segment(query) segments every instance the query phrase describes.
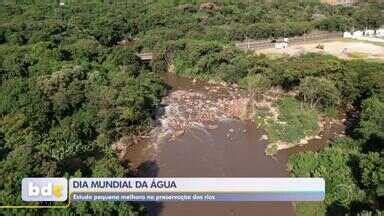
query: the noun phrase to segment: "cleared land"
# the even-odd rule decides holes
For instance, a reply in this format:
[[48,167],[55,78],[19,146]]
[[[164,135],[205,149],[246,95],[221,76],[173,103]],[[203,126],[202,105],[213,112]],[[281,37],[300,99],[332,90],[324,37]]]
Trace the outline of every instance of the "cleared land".
[[300,44],[296,45],[292,45],[288,48],[284,49],[269,48],[255,51],[258,54],[270,54],[274,55],[278,54],[285,55],[298,55],[310,52],[317,53],[331,54],[340,58],[347,59],[377,59],[384,60],[384,47],[366,42],[354,41],[331,41],[329,42],[323,42]]

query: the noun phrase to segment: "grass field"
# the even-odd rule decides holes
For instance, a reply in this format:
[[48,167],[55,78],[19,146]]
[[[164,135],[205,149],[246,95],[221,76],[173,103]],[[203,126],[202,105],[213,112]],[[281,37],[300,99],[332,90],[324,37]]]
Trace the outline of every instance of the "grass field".
[[270,145],[266,152],[268,154],[272,154],[278,150],[278,143],[287,143],[292,146],[298,144],[300,140],[308,136],[314,135],[318,132],[319,128],[319,121],[318,114],[316,110],[310,108],[301,102],[296,99],[292,97],[286,97],[279,100],[273,105],[277,108],[278,112],[277,118],[273,118],[265,111],[260,112],[256,112],[256,121],[263,122],[262,126],[266,131],[269,137]]

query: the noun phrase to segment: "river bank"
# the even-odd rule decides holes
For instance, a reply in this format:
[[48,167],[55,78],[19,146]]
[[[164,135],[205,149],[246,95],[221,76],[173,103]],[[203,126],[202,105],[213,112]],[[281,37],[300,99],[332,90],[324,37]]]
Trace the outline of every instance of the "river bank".
[[[266,131],[261,128],[250,118],[248,108],[249,100],[247,92],[234,86],[224,86],[175,76],[168,73],[163,79],[173,88],[164,99],[157,117],[156,127],[151,131],[151,140],[130,146],[118,157],[128,162],[135,170],[132,175],[150,177],[156,176],[161,177],[174,176],[179,177],[288,177],[287,163],[289,154],[306,150],[317,150],[325,146],[328,140],[339,135],[343,129],[341,125],[333,124],[321,131],[321,139],[310,140],[306,145],[289,149],[282,150],[272,157],[265,154],[268,143]],[[198,214],[211,215],[294,215],[294,208],[291,202],[281,202],[276,203],[166,203],[146,204],[150,215],[194,215]]]

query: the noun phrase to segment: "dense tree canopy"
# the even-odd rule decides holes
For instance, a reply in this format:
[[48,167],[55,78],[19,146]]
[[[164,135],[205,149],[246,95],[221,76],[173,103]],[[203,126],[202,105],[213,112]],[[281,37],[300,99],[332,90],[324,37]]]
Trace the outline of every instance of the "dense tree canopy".
[[[85,4],[59,11],[54,3],[21,1],[13,2],[1,2],[0,23],[0,145],[0,205],[22,204],[20,197],[21,178],[35,176],[126,176],[128,172],[127,167],[122,167],[111,149],[111,144],[121,137],[134,134],[151,124],[151,119],[160,102],[161,97],[165,91],[165,86],[135,54],[135,50],[128,47],[113,48],[111,46],[133,34],[136,30],[124,17],[113,16],[95,20],[85,19],[84,9],[90,9]],[[77,205],[62,213],[79,214],[102,214],[115,215],[119,213],[133,215],[143,211],[141,207],[127,203],[89,203]],[[57,214],[57,211],[37,211],[25,210],[17,213],[26,214]],[[70,16],[68,9],[73,13],[81,17]],[[3,214],[13,214],[3,210]]]
[[[301,89],[303,98],[312,100],[320,96],[319,109],[330,106],[339,108],[351,104],[362,110],[362,119],[356,131],[356,138],[331,148],[322,153],[299,155],[293,162],[294,175],[324,176],[331,182],[330,199],[325,203],[330,206],[341,198],[333,192],[341,180],[354,190],[354,201],[367,205],[362,210],[370,211],[383,208],[378,204],[383,194],[382,160],[383,156],[383,120],[384,64],[372,62],[354,61],[348,62],[329,56],[309,54],[295,57],[272,59],[265,56],[251,56],[234,48],[233,41],[248,39],[261,39],[300,35],[315,30],[340,31],[355,28],[377,28],[384,24],[382,13],[384,5],[378,1],[363,2],[356,7],[328,6],[314,0],[306,1],[286,0],[266,1],[262,0],[188,1],[184,0],[134,1],[107,0],[83,1],[67,0],[61,7],[58,1],[0,1],[0,205],[11,204],[21,204],[19,184],[24,176],[125,176],[129,172],[119,162],[111,151],[111,144],[124,135],[131,135],[150,126],[152,116],[165,92],[165,87],[153,71],[160,72],[174,65],[175,73],[209,79],[217,79],[232,83],[238,83],[249,89],[264,89],[272,85],[281,86],[285,89]],[[144,210],[140,206],[127,203],[96,203],[80,203],[70,209],[69,214],[137,215]],[[135,53],[149,50],[154,51],[156,55],[150,66],[141,62]],[[1,214],[57,215],[57,211],[2,211]],[[312,82],[318,84],[315,92],[306,91]],[[340,145],[354,149],[346,152],[339,151]],[[352,205],[349,201],[342,204],[346,209]],[[334,169],[342,170],[341,174],[335,176]],[[369,196],[369,201],[365,204],[362,199]],[[353,159],[355,163],[353,168],[348,162]],[[299,162],[304,169],[297,168]]]
[[[358,127],[355,131],[355,139],[345,139],[333,142],[330,147],[325,150],[318,153],[309,152],[293,155],[290,159],[292,173],[296,176],[324,176],[327,183],[327,195],[326,202],[315,206],[308,204],[300,204],[300,212],[304,215],[314,211],[320,211],[331,215],[338,214],[346,214],[379,215],[383,213],[384,183],[384,169],[383,165],[384,159],[384,140],[382,135],[383,129],[383,104],[382,96],[378,95],[374,95],[366,99],[362,104],[362,116]],[[348,193],[347,200],[340,192],[342,186]],[[334,159],[325,158],[330,154],[334,154]]]
[[340,102],[340,95],[339,91],[336,87],[334,82],[325,78],[306,77],[300,81],[299,90],[300,94],[305,102],[309,103],[311,107],[322,106],[326,107],[333,106],[337,106]]

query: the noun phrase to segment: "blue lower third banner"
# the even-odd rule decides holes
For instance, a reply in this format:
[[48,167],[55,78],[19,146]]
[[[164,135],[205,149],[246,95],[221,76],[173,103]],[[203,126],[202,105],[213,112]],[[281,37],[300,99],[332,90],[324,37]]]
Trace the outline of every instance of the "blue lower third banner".
[[226,201],[230,202],[247,201],[320,201],[324,200],[325,194],[325,181],[321,178],[71,178],[69,181],[69,196],[72,201],[125,201],[154,202],[174,201],[178,202],[187,201]]

